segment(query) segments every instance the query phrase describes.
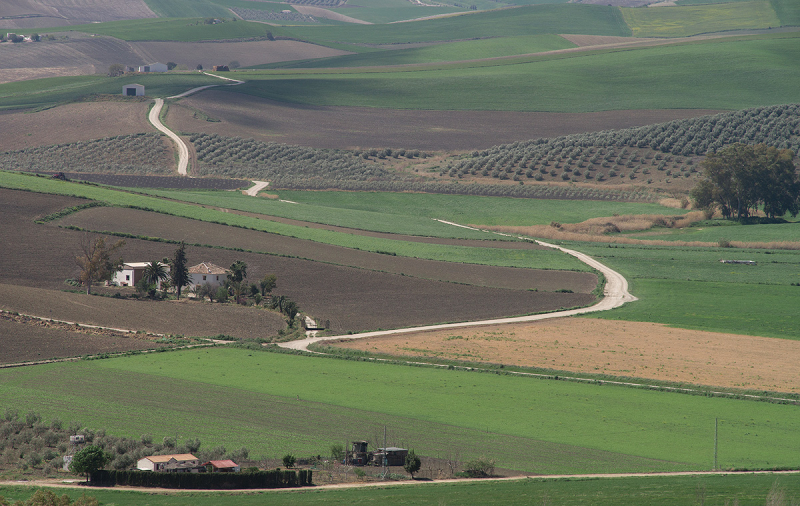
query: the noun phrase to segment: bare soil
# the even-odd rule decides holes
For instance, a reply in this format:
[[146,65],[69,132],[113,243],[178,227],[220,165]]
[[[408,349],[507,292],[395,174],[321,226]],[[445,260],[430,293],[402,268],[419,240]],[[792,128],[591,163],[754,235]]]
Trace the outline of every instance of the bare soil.
[[[271,337],[281,325],[280,317],[267,310],[209,303],[180,303],[125,300],[63,292],[65,279],[77,277],[78,271],[74,261],[83,233],[50,225],[33,225],[34,218],[86,201],[77,199],[0,189],[0,253],[5,273],[0,292],[0,309],[96,325],[164,333],[204,336],[224,334],[240,337]],[[539,292],[458,284],[296,258],[243,252],[210,247],[189,246],[186,251],[190,264],[208,261],[225,266],[242,259],[248,266],[248,280],[257,281],[270,272],[278,275],[276,294],[285,295],[297,302],[301,309],[317,319],[330,320],[333,332],[357,331],[489,318],[587,305],[595,299],[591,294]],[[120,254],[126,261],[151,261],[171,256],[177,246],[167,243],[128,239]],[[212,243],[221,239],[240,248],[245,236],[231,235],[211,223],[209,228],[190,228],[175,233],[190,243]],[[175,224],[171,217],[153,214],[147,217],[157,231],[166,224]],[[306,256],[318,246],[306,241],[294,255]],[[267,249],[270,238],[264,233],[260,249]],[[341,255],[344,260],[355,251],[343,249]]]
[[22,362],[37,361],[104,353],[110,353],[159,348],[167,345],[153,342],[152,337],[139,334],[127,334],[107,330],[79,328],[6,313],[0,313],[0,333],[3,337],[0,341],[0,364],[14,364]]
[[480,327],[338,342],[335,346],[393,355],[439,358],[542,368],[554,370],[662,380],[722,387],[797,393],[796,358],[800,352],[800,342],[796,341],[681,329],[653,323],[613,321],[584,318],[565,318],[522,324]]
[[102,101],[98,102],[73,103],[34,113],[15,111],[0,111],[0,120],[5,124],[13,124],[16,128],[4,129],[0,138],[0,151],[6,151],[22,149],[29,147],[76,142],[114,136],[155,131],[146,119],[150,101]]
[[[175,130],[252,138],[268,142],[279,142],[325,148],[397,147],[428,150],[463,150],[480,149],[499,144],[535,138],[631,127],[711,114],[719,111],[703,110],[658,110],[612,111],[589,113],[553,113],[486,111],[433,111],[380,109],[353,107],[321,107],[282,103],[261,98],[211,89],[186,98],[170,108],[166,124]],[[210,122],[197,118],[190,107],[200,109],[220,122]]]
[[[428,279],[473,285],[520,290],[536,289],[546,291],[568,289],[581,293],[592,293],[598,280],[594,274],[580,272],[509,268],[433,261],[366,252],[267,233],[230,227],[132,209],[118,208],[91,208],[60,219],[58,224],[91,230],[123,232],[129,234],[180,240],[191,238],[202,244],[224,247],[235,246],[242,249],[279,255],[298,256],[312,260]],[[521,242],[505,244],[523,249],[538,249],[542,247]],[[448,243],[478,246],[486,246],[480,241],[463,241],[453,240]],[[403,236],[393,236],[401,241]],[[489,246],[497,243],[487,242]]]

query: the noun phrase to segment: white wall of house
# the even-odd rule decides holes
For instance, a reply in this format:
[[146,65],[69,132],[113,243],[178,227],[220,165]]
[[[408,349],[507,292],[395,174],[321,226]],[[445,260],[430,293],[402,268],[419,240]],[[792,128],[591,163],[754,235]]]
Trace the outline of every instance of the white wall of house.
[[167,72],[168,68],[167,65],[157,62],[146,65],[139,66],[139,72]]
[[[150,262],[133,262],[123,264],[123,270],[116,272],[112,281],[119,286],[134,286],[142,278],[144,270]],[[162,264],[164,267],[166,272],[169,273],[169,266]],[[161,281],[157,285],[157,289],[161,290]]]
[[197,286],[202,286],[207,283],[214,288],[221,286],[227,278],[227,276],[223,274],[201,274],[191,273],[189,276],[190,283],[189,288],[193,289]]
[[147,458],[143,458],[137,461],[137,469],[142,470],[150,471],[154,471],[155,469],[155,463],[151,461]]

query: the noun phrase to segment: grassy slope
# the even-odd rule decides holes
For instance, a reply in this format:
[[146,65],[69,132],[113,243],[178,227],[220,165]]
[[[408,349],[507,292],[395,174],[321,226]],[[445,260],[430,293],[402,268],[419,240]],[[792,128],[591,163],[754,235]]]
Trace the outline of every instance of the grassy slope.
[[120,95],[123,85],[134,83],[144,84],[147,97],[165,97],[174,95],[195,87],[211,84],[221,84],[220,79],[197,73],[183,73],[181,74],[141,75],[113,78],[97,75],[49,78],[0,84],[0,109],[31,108],[50,107],[58,104],[76,101],[90,95],[101,94]]
[[463,224],[498,225],[502,224],[515,225],[547,224],[556,220],[566,223],[576,223],[594,217],[616,214],[681,214],[685,212],[655,204],[590,201],[520,199],[493,197],[483,197],[398,193],[311,192],[291,191],[279,191],[279,195],[285,199],[328,207],[369,211],[389,214],[418,215],[448,220]]
[[231,192],[201,192],[137,189],[146,193],[174,199],[311,222],[390,233],[452,237],[491,239],[484,233],[475,233],[462,228],[442,224],[433,220],[441,219],[462,224],[499,225],[519,225],[548,224],[554,221],[573,223],[596,217],[618,214],[657,214],[676,215],[685,212],[655,204],[585,201],[523,199],[429,194],[398,193],[279,191],[275,193],[283,199],[299,203],[294,205],[269,199],[258,199]]
[[526,268],[557,269],[581,271],[590,270],[587,266],[570,256],[551,250],[523,250],[452,246],[383,239],[290,225],[179,203],[166,201],[158,198],[141,196],[88,185],[74,184],[4,172],[0,172],[0,186],[9,188],[34,190],[40,192],[72,195],[107,202],[113,205],[141,207],[177,216],[230,225],[355,249],[435,260]]
[[794,0],[770,0],[770,3],[780,20],[782,26],[800,26],[800,4]]
[[730,241],[759,242],[800,241],[800,226],[796,223],[753,225],[740,225],[733,222],[727,223],[722,220],[702,223],[696,226],[684,229],[659,231],[658,235],[631,234],[631,237],[636,237],[644,239],[672,240],[683,241],[700,241],[717,243],[722,238]]
[[[788,251],[735,250],[715,248],[655,247],[613,245],[572,244],[575,248],[590,255],[626,276],[630,283],[630,289],[640,300],[609,312],[592,315],[598,318],[656,322],[684,328],[792,339],[797,339],[800,334],[800,322],[795,318],[796,308],[795,299],[800,288],[789,284],[800,281],[800,253]],[[758,261],[758,266],[723,264],[719,262],[720,258]]]
[[[800,420],[795,406],[696,396],[507,376],[298,356],[222,348],[214,348],[78,363],[64,363],[14,371],[0,370],[0,391],[8,404],[67,419],[88,418],[111,433],[133,436],[152,431],[156,440],[178,428],[187,437],[194,435],[210,446],[238,441],[256,455],[295,451],[299,454],[323,451],[330,443],[331,432],[339,432],[341,438],[357,437],[347,420],[330,417],[296,422],[305,409],[319,417],[321,409],[363,410],[374,414],[369,420],[379,424],[388,422],[396,431],[394,417],[490,433],[464,432],[471,446],[498,436],[537,439],[591,449],[659,460],[639,464],[659,469],[684,467],[707,468],[712,460],[714,417],[720,418],[720,466],[760,467],[793,465],[800,446]],[[498,454],[498,465],[521,469],[538,469],[549,461],[547,455],[534,456],[534,462],[507,462]],[[414,440],[435,437],[431,434],[404,435],[405,443],[427,454]],[[619,462],[608,461],[607,470],[631,466],[623,457]],[[285,412],[287,420],[268,422],[276,410]],[[586,464],[573,456],[571,465],[576,471]],[[196,404],[203,397],[211,400],[206,407]]]
[[548,34],[544,35],[515,36],[449,43],[417,48],[364,53],[300,62],[288,62],[269,65],[269,68],[333,68],[411,64],[435,62],[443,62],[516,55],[543,52],[574,47],[576,46],[560,36]]
[[241,75],[248,83],[228,90],[282,101],[318,105],[338,105],[419,109],[527,110],[532,111],[576,112],[626,109],[691,108],[733,109],[800,101],[800,88],[794,85],[800,78],[800,37],[797,33],[773,36],[753,37],[731,40],[716,40],[670,46],[502,60],[468,65],[463,64],[384,70],[344,71],[302,71],[246,72]]
[[232,13],[225,8],[210,0],[145,0],[145,2],[152,11],[162,18],[217,17],[215,18],[232,17]]
[[564,33],[580,33],[603,35],[629,36],[630,32],[618,8],[590,5],[565,4],[561,5],[539,5],[475,13],[444,18],[385,25],[360,25],[341,27],[327,26],[285,29],[285,33],[301,39],[323,44],[328,41],[356,43],[382,44],[460,40],[488,37]]
[[[315,506],[321,504],[328,506],[347,506],[369,504],[436,506],[450,504],[483,506],[489,504],[497,506],[527,506],[542,504],[556,504],[562,506],[640,506],[644,504],[655,506],[684,506],[701,502],[714,506],[733,503],[743,506],[762,506],[774,484],[792,502],[800,495],[800,478],[796,475],[731,475],[725,476],[695,476],[685,477],[665,476],[641,478],[546,480],[531,479],[507,482],[487,481],[470,483],[427,484],[423,486],[393,486],[332,490],[313,490],[237,494],[206,492],[194,492],[182,494],[146,494],[142,492],[100,489],[91,491],[86,495],[94,496],[103,504],[130,506],[145,504],[152,506],[215,506],[221,503],[245,506],[258,506],[268,503],[273,506]],[[30,486],[0,486],[0,494],[13,501],[27,499],[35,491]],[[87,492],[76,489],[60,489],[58,495],[67,494],[74,500]]]
[[106,35],[129,41],[144,41],[149,40],[191,42],[210,40],[234,39],[266,36],[266,32],[273,28],[267,24],[237,20],[214,25],[207,25],[202,18],[189,18],[185,19],[167,18],[157,18],[153,19],[129,20],[71,26],[70,30]]
[[633,35],[637,37],[679,37],[730,30],[751,29],[758,29],[781,26],[781,21],[768,0],[756,0],[754,1],[692,6],[661,7],[657,9],[627,8],[622,9],[624,19],[631,28]]
[[349,0],[344,8],[335,8],[329,9],[341,14],[373,23],[387,23],[404,20],[414,19],[434,15],[467,11],[466,8],[443,5],[432,7],[421,6],[405,0]]

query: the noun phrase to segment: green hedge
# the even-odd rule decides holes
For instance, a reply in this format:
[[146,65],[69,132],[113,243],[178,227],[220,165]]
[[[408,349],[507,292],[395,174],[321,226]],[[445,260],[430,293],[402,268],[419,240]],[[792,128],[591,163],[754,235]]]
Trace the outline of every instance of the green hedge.
[[312,470],[278,470],[271,471],[263,471],[251,473],[170,473],[143,471],[127,471],[101,470],[91,474],[91,484],[98,486],[111,486],[115,485],[139,487],[151,487],[189,489],[242,489],[265,488],[282,488],[308,486],[312,485]]

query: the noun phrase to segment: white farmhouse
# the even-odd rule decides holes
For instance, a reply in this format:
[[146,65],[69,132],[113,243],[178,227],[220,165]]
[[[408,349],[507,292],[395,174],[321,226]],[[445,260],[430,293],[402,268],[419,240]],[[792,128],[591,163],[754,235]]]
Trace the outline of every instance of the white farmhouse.
[[[129,263],[124,263],[121,271],[116,272],[112,282],[119,286],[134,286],[142,279],[144,271],[150,262],[133,262]],[[158,262],[168,274],[170,269],[169,265],[159,262]],[[157,285],[157,289],[161,290],[161,281],[159,281]]]
[[198,467],[200,463],[198,458],[191,454],[175,454],[173,455],[157,455],[145,457],[137,461],[137,469],[147,471],[163,472],[170,471],[193,471]]
[[143,65],[138,67],[138,71],[146,73],[151,72],[167,72],[168,68],[166,64],[155,62],[157,63],[152,63],[147,65]]
[[210,262],[204,262],[188,268],[189,278],[189,289],[192,290],[196,289],[203,285],[208,284],[213,288],[218,287],[224,283],[227,278],[229,271],[226,269]]

